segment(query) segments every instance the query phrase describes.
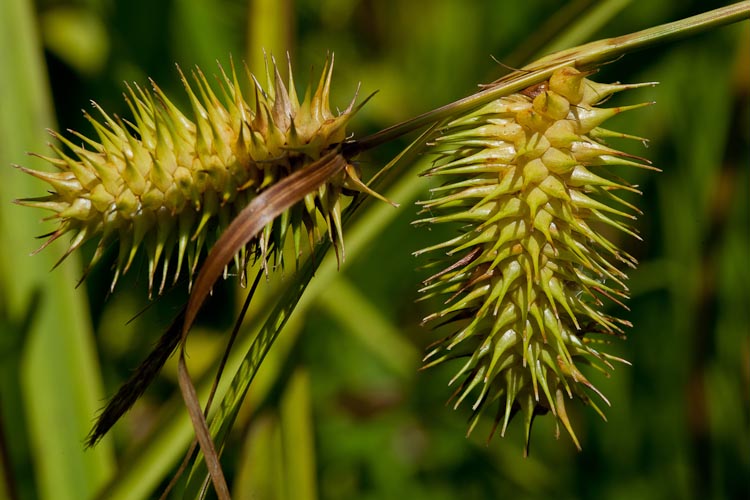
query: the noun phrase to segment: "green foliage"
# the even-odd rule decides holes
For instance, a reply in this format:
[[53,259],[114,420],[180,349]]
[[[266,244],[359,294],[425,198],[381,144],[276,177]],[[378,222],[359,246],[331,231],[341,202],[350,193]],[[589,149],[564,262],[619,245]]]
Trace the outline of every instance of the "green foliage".
[[[745,23],[634,54],[603,67],[597,81],[661,81],[659,87],[635,90],[610,105],[654,100],[657,106],[614,118],[612,128],[650,138],[649,147],[631,152],[650,158],[664,173],[627,172],[627,180],[644,191],[638,228],[645,242],[611,236],[641,263],[628,284],[631,292],[628,339],[607,347],[634,366],[618,366],[610,378],[585,373],[611,401],[606,423],[579,405],[568,405],[583,451],[566,439],[554,440],[554,422],[537,418],[530,457],[522,460],[523,426],[510,426],[506,438],[485,445],[490,417],[465,439],[467,412],[443,406],[456,365],[418,373],[418,358],[438,336],[418,324],[436,305],[415,301],[419,282],[427,276],[411,253],[450,236],[444,227],[425,232],[409,226],[430,183],[415,174],[429,167],[430,157],[387,178],[385,196],[401,204],[400,210],[369,200],[345,230],[346,260],[339,273],[330,251],[256,376],[231,434],[222,461],[237,498],[550,498],[741,498],[747,495],[750,470],[750,334],[749,201],[750,31]],[[43,187],[7,165],[33,166],[25,151],[43,151],[44,128],[55,124],[45,97],[50,86],[59,129],[90,130],[79,110],[93,98],[112,115],[128,116],[122,81],[154,81],[183,109],[189,108],[173,61],[188,69],[198,63],[211,79],[216,57],[227,67],[230,53],[258,72],[264,46],[278,56],[290,50],[300,88],[306,84],[305,71],[314,65],[318,75],[328,50],[336,53],[334,107],[344,108],[360,80],[363,95],[380,90],[350,125],[357,138],[466,95],[507,72],[499,63],[520,67],[544,51],[626,33],[721,6],[716,2],[610,2],[531,0],[504,7],[493,1],[262,1],[136,0],[36,1],[11,0],[0,7],[0,177],[2,246],[0,300],[0,498],[89,498],[106,480],[110,483],[102,498],[153,498],[167,485],[193,435],[176,387],[176,366],[168,363],[160,379],[96,450],[83,452],[82,443],[99,403],[111,394],[145,355],[184,301],[184,289],[170,292],[129,323],[147,303],[148,271],[144,260],[107,296],[116,251],[106,255],[81,288],[73,289],[82,267],[96,249],[72,255],[63,269],[48,272],[63,244],[31,257],[32,237],[54,229],[37,221],[40,214],[9,204],[13,198],[43,195]],[[187,345],[192,371],[204,400],[229,329],[245,294],[230,280],[217,287]],[[263,281],[225,370],[232,374],[253,341],[253,335],[296,272],[293,265]],[[396,141],[363,156],[361,166],[365,180],[409,143]],[[36,289],[47,312],[29,309]],[[38,44],[45,49],[47,73],[42,69]]]

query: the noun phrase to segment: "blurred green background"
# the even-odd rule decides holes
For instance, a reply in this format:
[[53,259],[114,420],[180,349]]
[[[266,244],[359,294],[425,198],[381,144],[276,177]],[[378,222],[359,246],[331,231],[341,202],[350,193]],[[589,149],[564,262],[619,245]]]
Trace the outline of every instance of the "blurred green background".
[[[630,311],[620,314],[635,324],[626,341],[613,343],[610,350],[634,363],[617,367],[611,379],[590,375],[611,402],[606,423],[581,405],[570,409],[584,451],[578,453],[567,435],[555,440],[553,422],[539,417],[533,431],[531,457],[523,458],[522,424],[514,422],[505,438],[486,442],[490,421],[465,438],[468,408],[446,408],[447,382],[456,366],[417,372],[422,350],[440,335],[419,326],[432,304],[415,301],[423,273],[412,253],[450,230],[414,228],[415,200],[426,197],[429,183],[415,176],[430,160],[400,167],[385,193],[402,207],[368,202],[348,226],[346,264],[338,274],[329,254],[292,320],[264,363],[226,449],[223,463],[237,499],[464,499],[507,498],[655,499],[750,498],[750,23],[745,23],[630,55],[601,69],[597,81],[661,81],[661,85],[616,96],[616,104],[656,100],[655,106],[619,117],[611,127],[651,139],[649,146],[622,145],[628,152],[649,157],[664,173],[632,172],[629,178],[643,189],[639,227],[645,241],[618,241],[642,263],[631,275]],[[156,498],[168,482],[191,437],[172,365],[97,449],[84,451],[82,443],[97,410],[146,354],[185,298],[184,290],[171,292],[129,323],[147,304],[145,268],[131,272],[110,296],[108,264],[100,265],[82,286],[74,288],[90,249],[74,254],[60,269],[48,272],[65,247],[61,242],[33,257],[27,256],[53,226],[37,222],[44,214],[10,204],[14,198],[43,195],[43,184],[9,167],[13,163],[41,168],[26,152],[47,153],[45,127],[91,132],[80,111],[94,98],[107,112],[127,117],[123,80],[146,85],[150,76],[178,105],[187,103],[173,63],[215,73],[217,60],[226,66],[230,55],[262,73],[263,48],[280,59],[290,52],[300,93],[312,66],[318,75],[328,51],[335,53],[333,104],[344,107],[361,81],[363,95],[380,90],[352,123],[358,137],[464,96],[507,71],[491,58],[516,68],[549,51],[668,22],[725,5],[716,1],[597,1],[333,0],[78,0],[0,0],[0,410],[0,499]],[[189,351],[197,376],[219,356],[243,295],[230,282],[219,287],[191,340]],[[249,322],[261,318],[280,289],[295,278],[292,265],[263,284]],[[368,177],[408,144],[408,137],[362,156],[361,167]]]

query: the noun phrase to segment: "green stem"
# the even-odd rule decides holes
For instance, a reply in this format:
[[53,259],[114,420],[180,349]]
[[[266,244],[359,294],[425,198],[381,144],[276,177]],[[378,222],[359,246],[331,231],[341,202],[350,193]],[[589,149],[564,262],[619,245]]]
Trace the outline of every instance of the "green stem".
[[678,21],[650,28],[631,34],[597,41],[551,54],[493,83],[491,87],[382,130],[348,145],[349,152],[356,153],[370,149],[412,132],[430,124],[462,113],[545,80],[558,68],[565,66],[587,67],[613,60],[627,53],[653,45],[674,40],[750,18],[750,0],[746,0],[741,2]]

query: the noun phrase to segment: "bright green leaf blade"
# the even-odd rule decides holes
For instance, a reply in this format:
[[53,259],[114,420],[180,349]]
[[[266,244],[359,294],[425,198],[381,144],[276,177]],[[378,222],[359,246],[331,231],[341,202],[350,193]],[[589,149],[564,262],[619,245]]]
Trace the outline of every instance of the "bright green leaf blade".
[[298,368],[292,375],[281,402],[281,421],[282,439],[284,451],[284,463],[285,483],[287,487],[286,498],[301,500],[313,500],[317,499],[315,448],[309,373],[303,368]]
[[[4,105],[0,118],[0,230],[6,243],[0,250],[0,280],[2,284],[2,301],[11,319],[29,317],[28,329],[21,343],[20,368],[16,376],[20,383],[23,407],[15,404],[13,411],[25,413],[29,447],[34,470],[38,499],[90,499],[95,491],[113,473],[114,465],[111,443],[106,442],[94,450],[85,451],[83,445],[88,425],[102,402],[102,388],[84,290],[74,288],[82,270],[76,259],[69,259],[54,271],[49,271],[65,249],[59,244],[34,257],[28,255],[39,243],[34,237],[51,229],[50,225],[39,223],[40,213],[10,203],[16,198],[41,194],[44,189],[34,179],[10,168],[11,163],[35,164],[25,151],[44,149],[45,128],[54,125],[46,77],[35,27],[31,1],[9,0],[0,4],[0,71],[4,76],[0,84],[0,97]],[[6,429],[16,439],[23,439],[11,429]]]
[[240,458],[235,482],[233,495],[236,500],[275,499],[283,498],[284,476],[282,441],[279,418],[276,413],[268,412],[258,416],[251,426],[246,438]]

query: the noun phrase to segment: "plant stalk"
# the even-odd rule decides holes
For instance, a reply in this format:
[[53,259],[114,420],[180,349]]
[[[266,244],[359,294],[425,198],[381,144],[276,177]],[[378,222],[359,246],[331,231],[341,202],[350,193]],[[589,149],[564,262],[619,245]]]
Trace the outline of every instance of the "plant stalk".
[[347,144],[346,152],[352,155],[371,149],[443,119],[460,114],[502,97],[539,83],[546,79],[558,68],[569,65],[584,68],[610,61],[636,50],[671,41],[750,18],[750,0],[746,0],[731,5],[681,20],[661,25],[623,36],[599,40],[584,45],[550,54],[521,69],[516,71],[493,83],[491,87],[375,133]]

